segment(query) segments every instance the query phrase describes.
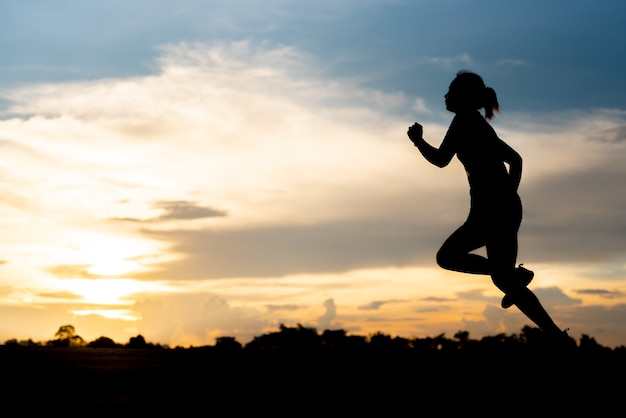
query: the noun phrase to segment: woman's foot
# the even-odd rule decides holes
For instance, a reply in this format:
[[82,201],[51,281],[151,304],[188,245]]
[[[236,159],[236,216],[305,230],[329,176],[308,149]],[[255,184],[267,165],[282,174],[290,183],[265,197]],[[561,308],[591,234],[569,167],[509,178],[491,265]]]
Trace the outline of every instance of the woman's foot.
[[566,328],[566,329],[559,332],[553,335],[549,336],[548,340],[553,348],[560,350],[574,350],[578,347],[575,339],[569,336],[567,332],[570,328]]

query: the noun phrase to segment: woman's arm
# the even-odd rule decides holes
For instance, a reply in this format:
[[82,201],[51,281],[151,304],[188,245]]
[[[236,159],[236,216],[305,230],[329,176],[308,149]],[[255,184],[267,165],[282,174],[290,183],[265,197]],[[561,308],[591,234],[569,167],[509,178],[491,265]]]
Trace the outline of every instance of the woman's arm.
[[410,139],[427,161],[439,167],[444,167],[448,165],[455,153],[450,144],[450,142],[445,139],[439,148],[434,147],[426,142],[423,138],[423,129],[421,125],[416,123],[409,128],[407,133]]

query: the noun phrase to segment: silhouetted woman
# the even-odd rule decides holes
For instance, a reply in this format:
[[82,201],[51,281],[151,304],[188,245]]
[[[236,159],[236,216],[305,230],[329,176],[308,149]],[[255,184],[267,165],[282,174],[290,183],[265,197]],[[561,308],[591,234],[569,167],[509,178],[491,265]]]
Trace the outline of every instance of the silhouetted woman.
[[[447,166],[455,154],[465,168],[469,180],[471,206],[467,220],[444,243],[437,254],[437,262],[442,268],[466,273],[490,275],[494,284],[505,294],[502,300],[502,307],[507,308],[514,304],[546,334],[561,341],[570,340],[565,331],[560,330],[542,306],[535,294],[526,287],[535,274],[521,266],[516,267],[518,248],[517,236],[522,217],[522,205],[518,192],[522,171],[522,159],[516,151],[499,138],[488,122],[499,109],[496,93],[492,88],[486,87],[481,77],[474,73],[461,71],[453,80],[445,97],[446,109],[456,114],[439,148],[433,147],[424,140],[422,126],[416,123],[408,129],[408,136],[427,161],[439,167]],[[487,258],[470,252],[482,247],[486,248]],[[482,108],[486,109],[484,117],[480,112]]]

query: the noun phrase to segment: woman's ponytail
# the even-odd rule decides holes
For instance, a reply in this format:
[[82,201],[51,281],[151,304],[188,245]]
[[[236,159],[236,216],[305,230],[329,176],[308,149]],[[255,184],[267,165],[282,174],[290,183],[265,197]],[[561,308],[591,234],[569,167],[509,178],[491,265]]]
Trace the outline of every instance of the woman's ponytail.
[[499,105],[496,93],[494,89],[490,87],[486,87],[484,91],[484,97],[483,106],[485,109],[485,118],[490,121],[494,116],[494,111],[499,113]]

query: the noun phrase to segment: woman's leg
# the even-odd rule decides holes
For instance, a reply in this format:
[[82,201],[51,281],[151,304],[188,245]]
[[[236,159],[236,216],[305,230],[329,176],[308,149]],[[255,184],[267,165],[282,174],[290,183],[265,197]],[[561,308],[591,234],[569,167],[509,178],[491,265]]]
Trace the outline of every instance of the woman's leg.
[[[502,291],[511,297],[515,305],[533,322],[547,334],[560,340],[568,339],[567,334],[561,331],[541,304],[535,294],[517,280],[515,267],[517,262],[518,246],[517,234],[521,223],[522,209],[518,198],[513,204],[498,211],[475,211],[470,213],[468,220],[447,239],[437,253],[437,262],[441,268],[465,273],[490,275],[494,284]],[[470,252],[485,246],[487,251],[487,258]],[[502,219],[508,215],[509,219]]]
[[524,314],[540,328],[549,335],[559,337],[563,335],[563,331],[557,326],[545,309],[544,309],[536,295],[529,289],[525,287],[521,288],[521,287],[508,294],[512,297],[514,303],[520,310]]
[[468,221],[456,230],[444,243],[438,252],[436,257],[438,265],[444,269],[466,273],[490,275],[491,271],[487,258],[470,252],[485,246],[484,232],[468,219]]
[[504,228],[499,228],[490,236],[486,247],[489,263],[492,269],[491,277],[494,284],[509,297],[518,308],[533,322],[546,333],[553,336],[560,337],[563,333],[554,322],[533,292],[517,280],[515,268],[518,249],[517,228],[512,228],[508,231]]

